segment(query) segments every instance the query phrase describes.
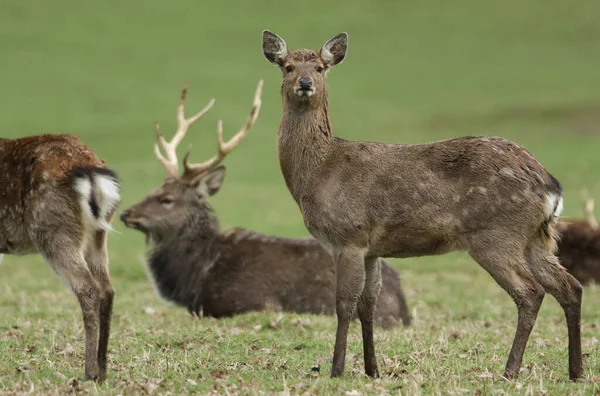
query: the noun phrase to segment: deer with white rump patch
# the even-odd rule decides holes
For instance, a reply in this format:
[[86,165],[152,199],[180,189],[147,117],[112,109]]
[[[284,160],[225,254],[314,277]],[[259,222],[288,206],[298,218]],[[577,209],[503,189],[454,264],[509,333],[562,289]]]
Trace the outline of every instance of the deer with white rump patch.
[[105,167],[104,162],[100,159],[76,137],[69,135],[44,135],[15,139],[0,139],[0,254],[18,255],[40,253],[53,270],[72,290],[78,299],[82,310],[85,332],[85,379],[102,380],[106,379],[108,345],[114,293],[109,276],[107,246],[107,231],[111,229],[110,221],[120,201],[119,184],[115,173]]
[[424,144],[410,145],[347,141],[334,136],[330,119],[325,78],[327,72],[345,59],[348,36],[343,33],[328,40],[319,51],[305,49],[290,51],[282,38],[268,31],[263,31],[263,54],[283,72],[282,86],[283,114],[278,133],[278,150],[280,165],[287,187],[301,210],[305,224],[310,233],[333,253],[337,271],[337,297],[336,307],[338,322],[331,374],[335,378],[344,372],[348,325],[356,305],[362,326],[365,372],[372,377],[378,376],[373,336],[373,313],[380,287],[380,257],[408,257],[441,254],[456,250],[466,250],[514,300],[518,309],[517,329],[504,374],[509,379],[518,375],[525,348],[545,293],[553,294],[565,311],[569,337],[569,376],[574,381],[582,376],[580,326],[582,287],[559,263],[555,255],[555,224],[562,208],[562,194],[559,182],[524,148],[502,138],[464,137]]

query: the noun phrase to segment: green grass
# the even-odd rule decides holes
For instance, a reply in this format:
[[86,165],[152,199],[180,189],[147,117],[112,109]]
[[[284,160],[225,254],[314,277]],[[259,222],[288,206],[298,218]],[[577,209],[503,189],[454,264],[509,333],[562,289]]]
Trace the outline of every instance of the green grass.
[[[283,36],[290,47],[319,47],[326,39],[342,31],[350,32],[349,57],[328,76],[334,131],[344,138],[415,143],[462,135],[502,135],[528,147],[565,187],[565,216],[579,216],[579,189],[584,186],[600,198],[600,92],[600,30],[598,1],[516,0],[489,2],[466,0],[451,2],[335,1],[271,2],[136,1],[116,2],[7,0],[0,4],[1,65],[0,124],[2,138],[45,133],[70,133],[78,135],[119,173],[123,182],[123,209],[140,199],[160,183],[165,172],[152,153],[154,120],[159,120],[167,134],[175,125],[174,112],[181,83],[189,80],[188,110],[200,109],[214,95],[217,106],[190,134],[183,145],[193,144],[192,160],[201,160],[214,153],[216,122],[222,117],[228,137],[237,130],[246,116],[257,80],[265,78],[262,112],[248,139],[225,161],[229,172],[223,189],[213,201],[224,229],[236,225],[266,233],[292,237],[307,235],[299,212],[284,185],[276,160],[275,137],[280,115],[279,72],[261,57],[261,32],[265,27]],[[143,266],[143,236],[116,223],[110,242],[111,270],[117,294],[110,351],[110,372],[107,384],[97,385],[76,380],[83,375],[83,328],[76,300],[37,256],[6,257],[0,269],[0,393],[81,391],[114,394],[209,392],[371,393],[592,394],[600,391],[598,339],[600,288],[586,288],[583,308],[584,382],[572,385],[567,380],[566,328],[561,310],[553,299],[547,297],[527,348],[520,380],[506,383],[501,376],[516,324],[516,311],[509,297],[465,254],[392,261],[401,274],[415,320],[411,328],[377,332],[376,340],[382,378],[374,382],[362,374],[362,350],[358,325],[352,327],[345,378],[328,379],[336,319],[332,318],[270,313],[250,314],[226,320],[194,319],[157,298]],[[321,373],[310,373],[314,364],[321,364]]]

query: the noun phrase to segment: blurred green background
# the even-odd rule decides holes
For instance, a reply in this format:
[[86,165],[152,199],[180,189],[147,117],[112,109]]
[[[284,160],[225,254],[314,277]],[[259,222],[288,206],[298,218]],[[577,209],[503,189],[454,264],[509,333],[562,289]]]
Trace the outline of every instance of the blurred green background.
[[[222,191],[212,200],[224,228],[239,226],[269,234],[294,237],[307,235],[300,213],[285,187],[277,162],[275,138],[281,113],[279,90],[280,72],[262,57],[261,31],[266,28],[282,36],[290,48],[319,48],[329,37],[346,30],[350,35],[347,60],[328,75],[333,132],[343,138],[402,143],[416,143],[465,135],[499,135],[526,146],[565,186],[565,215],[580,216],[579,190],[586,185],[593,196],[600,198],[600,34],[600,2],[594,0],[418,1],[246,1],[65,1],[4,0],[0,4],[0,136],[12,138],[45,133],[76,134],[115,169],[122,179],[123,209],[132,205],[161,183],[165,171],[153,155],[154,121],[159,121],[166,136],[174,132],[176,106],[181,85],[189,80],[187,114],[201,109],[211,97],[217,98],[215,108],[191,130],[181,146],[180,154],[192,143],[191,161],[202,161],[215,152],[217,119],[223,119],[226,137],[232,136],[245,120],[258,79],[265,79],[262,111],[248,138],[224,161],[229,171]],[[142,234],[124,228],[117,219],[110,241],[111,269],[118,295],[117,310],[133,309],[136,300],[127,293],[137,286],[150,302],[155,298],[139,256],[145,251]],[[32,294],[41,287],[69,295],[38,257],[7,257],[0,270],[3,293],[14,290]],[[392,262],[414,282],[406,287],[426,291],[425,277],[440,272],[479,271],[473,263],[465,266],[464,254]],[[14,312],[10,298],[1,306],[0,324],[8,327]],[[485,277],[481,288],[497,287]],[[514,315],[507,297],[508,316]]]

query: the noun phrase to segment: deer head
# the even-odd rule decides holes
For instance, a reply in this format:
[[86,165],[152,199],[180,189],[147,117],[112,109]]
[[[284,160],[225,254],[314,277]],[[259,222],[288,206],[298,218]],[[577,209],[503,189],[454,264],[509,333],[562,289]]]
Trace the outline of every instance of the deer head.
[[282,87],[282,93],[285,100],[300,107],[318,107],[324,99],[326,93],[325,76],[329,70],[343,61],[346,55],[348,37],[347,33],[342,33],[328,40],[319,51],[303,49],[289,52],[285,41],[277,35],[265,29],[263,33],[263,52],[266,59],[273,64],[280,68],[283,74]]
[[[188,162],[189,149],[183,159],[184,171],[179,175],[176,148],[187,132],[188,128],[208,112],[214,103],[214,99],[202,110],[190,118],[184,117],[184,103],[188,87],[183,88],[177,113],[178,129],[171,141],[165,140],[158,124],[156,125],[157,143],[155,147],[155,154],[167,170],[167,175],[161,186],[154,191],[142,201],[122,212],[120,218],[126,226],[144,232],[149,240],[157,241],[175,233],[191,219],[202,222],[217,231],[218,223],[207,200],[211,196],[217,193],[221,187],[225,176],[225,167],[219,165],[223,160],[247,135],[258,116],[260,110],[263,81],[261,79],[256,90],[251,111],[244,125],[234,137],[227,142],[223,140],[222,121],[218,122],[217,134],[218,138],[218,153],[206,162],[193,164]],[[162,154],[159,143],[165,154]]]

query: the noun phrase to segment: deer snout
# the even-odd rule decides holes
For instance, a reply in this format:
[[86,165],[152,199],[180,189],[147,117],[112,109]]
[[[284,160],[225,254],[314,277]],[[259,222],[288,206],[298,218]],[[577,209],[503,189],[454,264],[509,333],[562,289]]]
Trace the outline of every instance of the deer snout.
[[123,210],[120,215],[120,220],[125,223],[130,213],[130,211],[128,210]]
[[303,90],[310,90],[312,87],[312,79],[309,77],[301,77],[298,81],[300,89]]

